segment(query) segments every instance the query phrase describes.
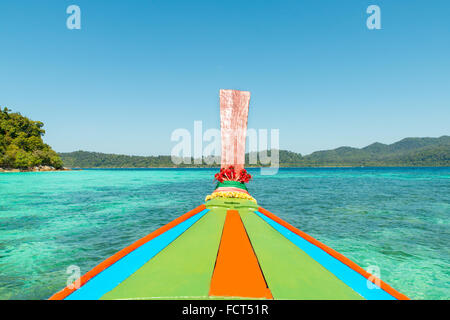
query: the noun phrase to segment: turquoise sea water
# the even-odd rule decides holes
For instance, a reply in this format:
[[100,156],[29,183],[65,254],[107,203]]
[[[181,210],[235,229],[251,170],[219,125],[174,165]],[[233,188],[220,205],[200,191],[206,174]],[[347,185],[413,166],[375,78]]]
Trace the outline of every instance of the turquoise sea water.
[[[135,170],[89,170],[62,172],[8,173],[0,174],[0,299],[45,299],[65,286],[67,266],[78,265],[84,273],[115,252],[202,203],[205,196],[213,191],[212,177],[217,170],[201,169],[139,169]],[[450,299],[450,230],[449,226],[450,208],[450,168],[304,168],[298,169],[281,169],[276,176],[261,176],[258,170],[249,170],[256,177],[248,186],[251,193],[262,206],[353,260],[364,268],[375,266],[379,268],[381,278],[396,289],[414,299]]]

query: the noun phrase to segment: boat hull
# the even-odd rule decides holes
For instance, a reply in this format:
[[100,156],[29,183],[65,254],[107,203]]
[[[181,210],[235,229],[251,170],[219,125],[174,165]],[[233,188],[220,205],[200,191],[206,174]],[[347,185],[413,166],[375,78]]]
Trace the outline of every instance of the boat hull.
[[273,299],[358,300],[362,299],[379,300],[408,299],[402,294],[371,275],[347,258],[287,223],[250,200],[215,198],[196,208],[117,253],[80,278],[79,288],[66,288],[49,298],[55,300],[140,299]]

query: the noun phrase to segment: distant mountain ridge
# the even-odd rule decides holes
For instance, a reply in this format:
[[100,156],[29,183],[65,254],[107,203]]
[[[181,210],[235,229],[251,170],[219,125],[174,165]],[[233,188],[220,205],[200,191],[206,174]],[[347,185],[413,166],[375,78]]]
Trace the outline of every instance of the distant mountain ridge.
[[302,160],[305,164],[314,165],[355,165],[378,166],[376,165],[424,166],[429,165],[434,166],[446,166],[450,165],[450,136],[442,136],[438,138],[406,138],[392,144],[384,144],[377,142],[363,148],[341,147],[332,150],[318,151],[304,157]]
[[[342,166],[450,166],[450,136],[442,136],[438,138],[406,138],[392,144],[385,144],[376,142],[362,148],[356,148],[345,146],[330,150],[317,151],[305,156],[298,153],[285,150],[279,150],[280,167]],[[134,168],[157,167],[215,167],[207,165],[189,165],[183,164],[177,166],[172,163],[170,156],[133,156],[81,151],[66,153],[59,153],[66,167],[79,168]],[[261,164],[248,166],[259,166]],[[248,163],[248,153],[246,157]]]

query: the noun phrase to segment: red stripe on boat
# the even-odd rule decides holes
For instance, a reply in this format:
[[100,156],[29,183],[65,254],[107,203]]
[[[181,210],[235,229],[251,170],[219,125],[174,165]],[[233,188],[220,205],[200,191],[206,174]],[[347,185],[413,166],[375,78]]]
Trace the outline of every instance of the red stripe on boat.
[[234,187],[219,187],[212,193],[221,192],[240,192],[244,193],[249,194],[248,191],[245,190],[240,188]]

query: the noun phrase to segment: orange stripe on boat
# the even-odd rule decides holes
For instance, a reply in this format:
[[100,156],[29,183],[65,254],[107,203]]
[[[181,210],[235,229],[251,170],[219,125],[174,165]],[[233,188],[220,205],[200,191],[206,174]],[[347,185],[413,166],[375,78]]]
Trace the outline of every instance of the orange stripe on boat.
[[271,292],[268,288],[262,273],[250,242],[239,214],[237,210],[228,210],[226,217],[218,254],[209,292],[209,296],[232,297],[261,298],[273,299]]
[[369,273],[352,261],[343,255],[327,246],[304,232],[294,227],[288,223],[267,210],[261,207],[257,210],[260,212],[281,225],[314,245],[320,248],[327,253],[363,276],[375,284],[379,285],[383,290],[399,300],[410,300],[406,295],[402,294],[384,282],[373,275]]
[[[188,212],[151,233],[144,237],[138,240],[129,246],[121,250],[112,256],[102,262],[91,270],[85,274],[80,278],[80,287],[87,283],[89,280],[116,262],[131,252],[144,244],[160,235],[170,229],[193,216],[207,208],[203,204]],[[62,300],[78,289],[66,287],[49,298],[49,300]]]

